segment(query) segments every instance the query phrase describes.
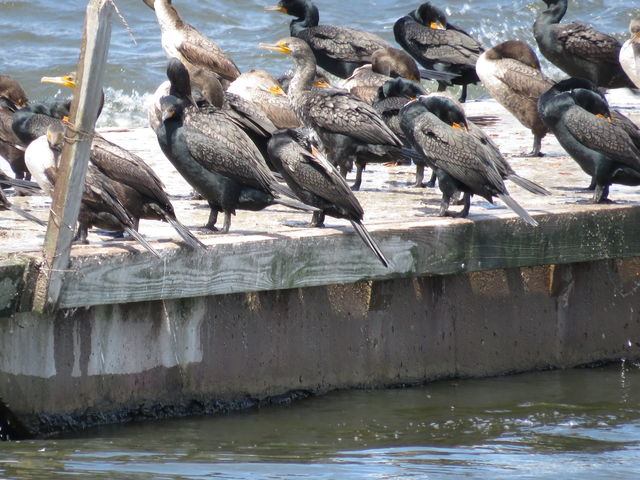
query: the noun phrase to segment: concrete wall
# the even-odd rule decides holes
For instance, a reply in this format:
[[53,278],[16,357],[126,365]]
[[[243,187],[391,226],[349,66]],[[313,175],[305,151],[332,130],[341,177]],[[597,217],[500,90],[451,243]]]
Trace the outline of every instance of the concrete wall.
[[640,358],[640,258],[575,264],[488,271],[456,275],[402,279],[265,292],[158,301],[65,310],[49,317],[26,313],[0,319],[0,423],[11,423],[11,436],[45,435],[100,423],[126,421],[135,418],[207,413],[250,406],[269,398],[283,399],[340,388],[371,387],[420,383],[444,377],[486,376],[554,367],[567,367],[622,358]]

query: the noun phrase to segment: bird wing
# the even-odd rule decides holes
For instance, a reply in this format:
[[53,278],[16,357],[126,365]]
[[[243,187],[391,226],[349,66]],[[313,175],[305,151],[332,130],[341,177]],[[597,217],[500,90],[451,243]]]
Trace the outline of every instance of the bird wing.
[[462,31],[454,29],[441,30],[425,27],[409,17],[405,17],[403,24],[404,30],[404,42],[397,40],[401,43],[408,43],[414,54],[428,61],[449,63],[474,65],[478,57],[483,50],[480,44],[474,39]]
[[496,78],[506,85],[513,91],[519,95],[537,102],[539,96],[553,86],[554,83],[539,70],[514,59],[507,58],[499,60],[500,67],[494,69],[494,74]]
[[209,170],[232,179],[242,184],[268,192],[272,192],[273,186],[277,182],[271,173],[260,155],[256,156],[244,151],[234,139],[246,134],[241,131],[229,131],[221,135],[208,135],[191,126],[182,128],[184,138],[189,152],[193,159],[205,168]]
[[587,25],[581,23],[573,22],[572,23],[560,24],[555,28],[555,33],[558,40],[564,47],[567,52],[574,55],[593,62],[605,62],[617,64],[621,44],[613,37],[598,31]]
[[461,182],[471,187],[488,183],[499,192],[506,192],[504,184],[500,175],[485,146],[479,143],[472,134],[465,131],[455,129],[440,120],[431,113],[426,113],[417,119],[414,128],[414,139],[420,146],[424,155],[431,161],[436,168],[440,168],[448,173]]
[[178,52],[183,56],[186,61],[193,65],[211,70],[222,77],[228,80],[233,81],[240,75],[240,71],[231,58],[216,44],[193,27],[189,26],[186,30],[185,36],[177,47]]
[[633,142],[624,129],[605,119],[599,117],[578,106],[570,106],[564,114],[564,123],[569,131],[581,144],[590,149],[604,153],[618,162],[640,170],[640,149]]
[[318,51],[329,57],[351,62],[359,62],[368,61],[373,53],[377,50],[391,47],[391,45],[380,37],[372,33],[351,28],[328,25],[321,25],[308,28],[299,33],[298,37],[306,41],[314,51]]
[[401,146],[401,142],[384,122],[375,109],[347,92],[336,89],[319,89],[316,94],[310,96],[307,104],[308,114],[316,126],[329,132],[346,135],[364,143],[375,144],[385,144]]

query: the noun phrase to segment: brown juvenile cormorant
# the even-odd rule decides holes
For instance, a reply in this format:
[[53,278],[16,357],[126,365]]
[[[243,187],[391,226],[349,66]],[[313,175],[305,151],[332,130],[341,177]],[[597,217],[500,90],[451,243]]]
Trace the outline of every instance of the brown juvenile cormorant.
[[275,132],[270,141],[268,150],[271,161],[282,175],[291,189],[307,204],[317,207],[320,211],[313,214],[312,226],[323,226],[325,215],[349,220],[359,236],[363,241],[374,253],[385,267],[388,267],[388,262],[381,250],[362,223],[364,212],[359,202],[340,173],[319,151],[308,136],[308,133],[301,130],[288,129]]
[[221,233],[228,233],[231,221],[231,216],[237,209],[257,211],[274,204],[280,204],[307,211],[316,211],[314,207],[307,206],[298,201],[280,196],[289,194],[289,188],[279,185],[267,166],[261,154],[250,140],[237,126],[220,115],[198,112],[188,100],[169,95],[161,99],[162,123],[156,132],[159,144],[166,156],[190,185],[208,201],[211,211],[206,227],[214,231],[219,231],[215,226],[219,212],[224,212],[225,218]]
[[145,4],[155,11],[161,30],[161,38],[162,46],[168,58],[177,58],[181,60],[193,75],[195,69],[201,68],[213,72],[226,81],[232,81],[240,75],[240,71],[231,58],[214,42],[182,19],[169,0],[143,0]]
[[[471,195],[478,194],[493,204],[493,197],[498,197],[511,209],[531,225],[536,226],[537,222],[510,196],[503,181],[502,174],[494,160],[496,152],[489,146],[485,145],[470,131],[462,108],[451,99],[441,96],[426,96],[410,103],[403,108],[401,114],[401,125],[407,137],[425,156],[436,171],[439,185],[443,195],[439,215],[466,217],[469,212]],[[464,193],[464,208],[459,214],[453,214],[448,211],[450,200],[459,191]]]
[[316,68],[315,57],[306,42],[293,36],[278,42],[274,45],[261,44],[261,48],[268,49],[291,55],[295,64],[295,73],[290,85],[288,94],[295,113],[302,121],[304,125],[315,130],[323,145],[331,162],[339,167],[341,172],[345,177],[357,158],[358,169],[355,182],[352,188],[359,190],[363,168],[366,164],[364,159],[367,154],[384,158],[390,150],[397,150],[398,154],[402,154],[402,142],[389,128],[374,108],[344,90],[332,88],[312,89]]
[[[159,258],[158,252],[136,230],[135,222],[119,199],[113,182],[96,167],[89,163],[86,175],[78,219],[78,228],[76,239],[82,243],[88,243],[87,237],[89,229],[94,226],[114,231],[125,231],[149,251]],[[26,162],[33,176],[44,191],[51,195],[55,186],[60,157],[65,140],[64,128],[62,123],[53,123],[47,129],[46,134],[31,142],[25,153]]]
[[438,80],[438,91],[443,91],[450,84],[463,86],[460,101],[465,102],[467,95],[467,85],[479,81],[475,68],[476,60],[483,50],[481,45],[465,31],[449,22],[444,12],[426,1],[413,11],[396,21],[394,25],[394,34],[396,41],[424,67],[435,71],[458,75],[449,81],[443,80]]
[[16,79],[5,75],[0,75],[0,157],[5,158],[10,165],[17,179],[29,179],[30,175],[26,167],[24,159],[24,150],[19,147],[21,143],[13,131],[12,126],[13,115],[18,109],[28,105],[28,99],[25,92]]
[[515,116],[520,123],[531,130],[534,136],[532,151],[525,156],[541,156],[541,142],[548,130],[539,115],[537,105],[538,98],[555,83],[542,73],[538,59],[534,52],[526,43],[516,40],[508,40],[484,52],[478,59],[476,66],[477,73],[484,86],[492,96],[496,100]]
[[619,62],[620,42],[613,37],[582,23],[575,22],[559,24],[567,9],[567,0],[543,0],[548,8],[539,13],[534,23],[533,30],[536,41],[542,54],[552,63],[572,77],[586,78],[597,86],[608,88],[619,88],[623,87],[634,88],[634,85],[622,69]]
[[371,57],[376,50],[393,47],[390,44],[377,35],[361,30],[345,27],[329,25],[319,25],[319,15],[318,8],[309,0],[282,0],[274,7],[267,7],[266,10],[278,11],[296,17],[290,24],[290,36],[302,39],[308,44],[316,59],[317,65],[330,73],[341,78],[346,78],[353,74],[354,69],[371,62]]
[[[119,202],[127,211],[128,216],[133,220],[134,228],[138,229],[139,219],[161,220],[169,223],[191,248],[206,248],[184,225],[177,220],[174,209],[164,189],[164,185],[157,175],[142,158],[94,133],[90,153],[90,162],[110,180],[112,188],[118,196]],[[14,120],[14,131],[18,122],[25,141],[45,135],[49,126],[54,125],[62,127],[64,116],[68,115],[68,102],[57,102],[53,104],[57,109],[45,109],[38,111],[36,105],[15,113],[22,115],[18,121]],[[70,74],[60,77],[43,77],[43,81],[61,85],[75,89],[75,74]],[[26,111],[32,109],[31,113]]]
[[285,128],[295,128],[301,126],[301,122],[293,111],[291,104],[286,94],[276,79],[267,72],[263,70],[253,69],[242,74],[228,86],[227,92],[235,94],[257,105],[267,116],[276,127],[280,129]]
[[619,114],[612,114],[603,95],[596,91],[594,86],[583,79],[571,78],[560,82],[543,94],[538,103],[541,117],[550,130],[556,137],[561,145],[586,173],[592,177],[592,184],[595,188],[592,203],[602,203],[608,201],[609,186],[613,183],[636,186],[640,184],[640,133],[637,127]]
[[626,74],[630,78],[637,88],[640,88],[640,17],[636,17],[630,21],[629,32],[631,33],[631,37],[629,40],[625,41],[620,50],[619,59],[621,65]]

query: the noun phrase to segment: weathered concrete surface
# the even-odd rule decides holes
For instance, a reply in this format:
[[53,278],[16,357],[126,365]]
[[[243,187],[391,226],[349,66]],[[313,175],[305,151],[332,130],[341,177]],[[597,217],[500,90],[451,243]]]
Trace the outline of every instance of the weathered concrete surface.
[[23,434],[45,435],[98,423],[125,421],[136,418],[206,413],[254,405],[265,398],[323,392],[333,389],[411,384],[449,377],[484,376],[626,358],[640,359],[640,259],[632,259],[490,271],[457,275],[413,278],[247,294],[222,295],[178,300],[147,302],[61,311],[51,319],[28,313],[0,319],[0,397],[21,423]]

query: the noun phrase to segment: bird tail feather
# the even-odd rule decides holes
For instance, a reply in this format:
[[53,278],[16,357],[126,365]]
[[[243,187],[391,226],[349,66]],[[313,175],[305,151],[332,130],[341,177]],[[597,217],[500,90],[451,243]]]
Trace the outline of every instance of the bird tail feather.
[[377,257],[386,268],[389,268],[389,263],[378,245],[375,241],[371,236],[362,223],[352,220],[351,219],[351,223],[357,233],[367,246]]
[[540,185],[532,181],[522,177],[516,174],[507,175],[507,179],[519,186],[532,193],[538,195],[550,195],[549,191]]
[[308,205],[298,200],[295,200],[291,198],[281,197],[274,198],[274,203],[275,203],[299,210],[311,212],[315,212],[320,211],[320,209]]
[[189,229],[174,217],[163,212],[163,217],[175,230],[186,243],[190,247],[197,250],[199,249],[202,250],[207,248]]
[[154,255],[160,259],[161,257],[157,250],[151,246],[147,240],[138,232],[134,229],[128,226],[125,226],[124,229],[130,236],[134,238],[145,248]]
[[531,217],[525,209],[516,202],[513,198],[508,195],[504,194],[498,194],[497,197],[501,200],[511,209],[517,214],[524,220],[528,223],[533,226],[538,226],[538,222]]
[[42,226],[46,226],[48,224],[47,223],[40,219],[25,211],[20,208],[13,205],[9,205],[8,207],[10,210],[26,219],[34,222]]

